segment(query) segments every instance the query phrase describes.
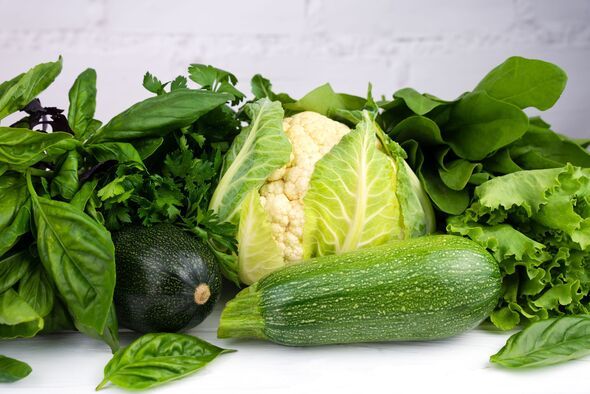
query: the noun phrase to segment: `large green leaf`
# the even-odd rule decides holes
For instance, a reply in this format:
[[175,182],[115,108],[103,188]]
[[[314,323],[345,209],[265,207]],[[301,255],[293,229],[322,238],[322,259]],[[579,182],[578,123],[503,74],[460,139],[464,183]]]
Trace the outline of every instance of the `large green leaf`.
[[2,85],[0,91],[0,120],[4,118],[8,115],[23,108],[51,84],[59,74],[62,68],[62,58],[61,57],[55,62],[43,63],[36,66],[5,84]]
[[562,69],[552,63],[515,56],[511,57],[488,73],[473,91],[484,91],[492,97],[515,105],[520,108],[535,107],[540,110],[545,110],[551,108],[559,98],[566,85],[567,75]]
[[217,93],[200,90],[178,89],[172,92],[149,98],[134,105],[116,116],[89,138],[92,143],[111,141],[126,141],[149,137],[161,137],[173,130],[188,126],[213,109],[223,104],[233,97],[225,93]]
[[69,92],[69,99],[70,103],[68,113],[68,122],[70,127],[79,139],[83,138],[92,123],[96,106],[96,71],[89,67],[78,76]]
[[282,251],[272,238],[272,231],[270,222],[266,213],[260,201],[260,197],[257,189],[252,189],[246,196],[242,205],[237,237],[238,247],[239,278],[242,283],[249,285],[255,282],[281,267],[285,264]]
[[398,201],[395,193],[396,173],[393,160],[377,148],[376,124],[369,113],[365,111],[363,115],[363,121],[358,124],[356,129],[346,134],[334,148],[317,162],[304,201],[305,224],[303,233],[304,257],[341,253],[380,244],[403,236],[402,220]]
[[32,370],[30,366],[27,364],[18,360],[1,355],[0,356],[0,383],[7,383],[17,381],[24,378],[30,374]]
[[546,366],[582,357],[590,354],[590,316],[586,315],[579,316],[565,316],[536,322],[510,337],[504,347],[496,354],[490,357],[490,361],[505,367],[514,368]]
[[104,387],[109,381],[122,388],[136,390],[149,388],[184,377],[197,371],[212,361],[221,354],[234,351],[220,348],[190,335],[166,333],[148,334],[141,337],[125,348],[118,351],[104,368],[104,378],[96,389],[98,390]]
[[60,132],[46,133],[25,129],[4,127],[0,127],[0,161],[16,167],[28,167],[33,165],[42,160],[54,157],[53,153],[50,149],[64,141],[72,138],[71,134]]
[[444,138],[459,157],[469,160],[478,161],[501,148],[520,138],[528,130],[528,118],[525,113],[515,106],[495,99],[484,92],[473,92],[466,95],[453,106],[449,122],[446,127]]
[[103,333],[111,306],[115,283],[114,247],[109,233],[104,227],[80,210],[66,203],[37,196],[33,187],[29,182],[29,189],[33,203],[33,210],[37,231],[37,246],[40,259],[65,302],[79,329],[86,331],[94,330],[99,334]]
[[12,221],[0,231],[0,256],[9,251],[19,240],[22,236],[28,233],[30,229],[31,209],[31,200],[27,199],[18,209],[18,210]]
[[395,92],[394,95],[395,98],[403,99],[408,107],[410,109],[417,115],[424,115],[428,113],[438,106],[445,105],[449,103],[439,99],[435,99],[426,95],[421,94],[415,90],[411,88],[404,88]]
[[235,139],[225,157],[222,172],[222,176],[210,202],[210,209],[217,213],[222,221],[238,222],[240,207],[247,193],[253,189],[257,190],[261,187],[272,172],[289,162],[291,151],[291,145],[282,127],[283,117],[283,111],[280,102],[272,102],[267,99],[261,99],[246,106],[245,111],[251,119],[250,124]]
[[8,289],[4,293],[0,294],[0,339],[10,339],[20,337],[32,337],[43,328],[43,319],[39,315],[23,298],[18,295],[16,291],[12,289]]

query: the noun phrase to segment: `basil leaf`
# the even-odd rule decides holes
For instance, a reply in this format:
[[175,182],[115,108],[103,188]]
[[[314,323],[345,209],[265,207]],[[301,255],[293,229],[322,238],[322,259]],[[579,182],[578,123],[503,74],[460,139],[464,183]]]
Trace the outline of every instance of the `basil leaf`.
[[61,196],[67,200],[72,199],[79,187],[78,169],[79,165],[80,155],[75,149],[66,153],[65,158],[58,171],[55,177],[52,179],[50,188],[52,196]]
[[552,107],[559,98],[566,86],[567,76],[563,70],[554,64],[538,60],[515,57],[511,57],[488,73],[473,91],[484,91],[491,97],[513,104],[522,109],[530,107],[535,107],[540,110],[546,110]]
[[39,315],[43,317],[49,314],[53,308],[54,301],[55,297],[52,285],[39,261],[19,282],[18,291],[19,296],[33,308]]
[[22,236],[28,233],[30,229],[31,207],[31,202],[28,198],[19,208],[12,222],[0,232],[0,256],[4,255],[7,252],[17,243]]
[[550,365],[577,358],[590,354],[590,315],[580,315],[578,316],[565,316],[538,321],[533,323],[520,332],[511,336],[504,347],[496,354],[490,357],[490,361],[505,367],[514,368],[544,366]]
[[28,192],[26,188],[26,181],[24,177],[19,175],[4,174],[6,175],[0,176],[0,231],[4,230],[15,218],[20,208],[24,203],[28,197]]
[[29,270],[31,261],[31,257],[27,251],[21,251],[10,256],[4,257],[0,260],[0,293],[4,292],[18,282]]
[[515,106],[495,99],[483,92],[473,92],[466,95],[453,106],[449,123],[445,129],[445,139],[458,156],[467,160],[478,161],[501,148],[520,138],[528,130],[528,118],[525,113]]
[[89,67],[78,76],[69,92],[69,99],[70,103],[68,113],[68,122],[75,135],[80,139],[84,137],[93,119],[96,106],[96,71]]
[[3,84],[4,91],[0,90],[0,120],[10,114],[23,108],[51,84],[60,73],[62,68],[62,59],[61,55],[56,62],[43,63],[36,66],[20,76],[8,82],[11,87],[6,88],[7,85]]
[[93,330],[99,334],[103,333],[108,317],[114,291],[115,279],[114,248],[109,232],[100,224],[80,210],[66,203],[37,196],[28,175],[28,185],[32,200],[34,218],[37,228],[37,246],[40,259],[65,302],[77,326],[81,331],[94,335]]
[[131,162],[139,163],[143,167],[142,159],[139,153],[132,144],[123,142],[105,142],[103,143],[87,145],[86,147],[91,154],[95,157],[97,161],[102,162],[110,160],[115,160],[122,163]]
[[0,356],[0,383],[8,383],[12,382],[17,381],[24,378],[30,374],[32,370],[31,367],[27,364],[18,360],[1,355]]
[[98,183],[98,179],[93,179],[93,180],[85,182],[78,191],[72,198],[69,204],[73,206],[83,211],[84,211],[89,200],[91,198]]
[[231,99],[230,95],[223,93],[215,93],[207,91],[183,89],[179,89],[172,92],[149,98],[132,106],[128,109],[115,117],[99,130],[90,139],[91,143],[110,141],[125,141],[148,137],[158,137],[166,135],[170,131],[190,125],[201,116]]
[[0,162],[4,162],[19,167],[28,167],[33,165],[44,159],[48,159],[54,156],[57,152],[54,151],[48,152],[52,147],[64,140],[71,139],[72,135],[62,132],[57,132],[47,133],[25,129],[4,127],[0,127]]
[[70,330],[74,330],[75,327],[69,314],[60,299],[56,297],[54,300],[53,308],[49,314],[44,317],[44,326],[40,333],[51,333],[61,331]]
[[186,376],[202,368],[221,354],[234,351],[220,348],[193,336],[183,334],[163,333],[144,335],[125,348],[118,351],[105,367],[103,381],[95,388],[98,390],[104,387],[109,381],[120,387],[127,389],[145,389]]
[[134,140],[133,145],[136,150],[139,154],[142,160],[143,160],[149,157],[162,145],[163,141],[163,137],[159,137],[155,138],[149,138]]
[[32,337],[43,328],[44,321],[34,309],[11,288],[0,294],[0,339],[10,339],[20,337]]

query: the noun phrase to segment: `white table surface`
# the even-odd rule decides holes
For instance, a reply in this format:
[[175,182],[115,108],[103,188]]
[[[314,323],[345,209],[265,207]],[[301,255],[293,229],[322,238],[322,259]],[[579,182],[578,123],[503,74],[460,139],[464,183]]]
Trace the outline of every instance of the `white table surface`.
[[[254,340],[221,340],[216,338],[216,329],[220,312],[224,302],[220,302],[212,315],[189,333],[222,347],[237,349],[235,353],[224,354],[203,369],[190,376],[147,391],[154,394],[173,393],[209,394],[218,393],[372,393],[471,393],[475,394],[542,393],[590,393],[590,358],[572,361],[565,364],[542,369],[511,371],[489,365],[488,358],[503,346],[508,334],[476,329],[456,337],[442,341],[345,345],[305,348],[292,348]],[[94,392],[94,388],[102,379],[103,368],[112,355],[106,345],[77,333],[59,333],[35,338],[0,342],[0,353],[29,363],[34,370],[28,377],[16,383],[0,384],[0,393],[15,393],[79,394]],[[121,332],[122,346],[129,343],[138,335],[130,332]],[[106,394],[129,393],[109,384],[102,392]]]

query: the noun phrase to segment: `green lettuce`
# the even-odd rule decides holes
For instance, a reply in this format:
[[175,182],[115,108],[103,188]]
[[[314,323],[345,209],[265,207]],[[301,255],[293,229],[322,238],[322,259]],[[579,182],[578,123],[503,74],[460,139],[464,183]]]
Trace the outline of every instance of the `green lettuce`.
[[492,179],[475,188],[474,199],[471,205],[462,215],[448,217],[446,231],[468,237],[489,249],[499,263],[503,276],[503,296],[491,317],[491,322],[501,329],[510,329],[521,323],[525,323],[567,314],[590,313],[590,169],[568,165],[560,168],[520,171]]

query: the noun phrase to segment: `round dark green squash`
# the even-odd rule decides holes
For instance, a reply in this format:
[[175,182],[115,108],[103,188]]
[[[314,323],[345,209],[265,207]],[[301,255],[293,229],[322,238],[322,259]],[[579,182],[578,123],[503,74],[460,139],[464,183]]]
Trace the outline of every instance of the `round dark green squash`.
[[128,226],[113,234],[117,275],[114,300],[120,326],[144,333],[151,332],[175,332],[192,328],[202,322],[212,310],[220,295],[221,279],[220,272],[214,255],[207,245],[197,238],[174,225],[163,223],[148,227],[140,225]]

